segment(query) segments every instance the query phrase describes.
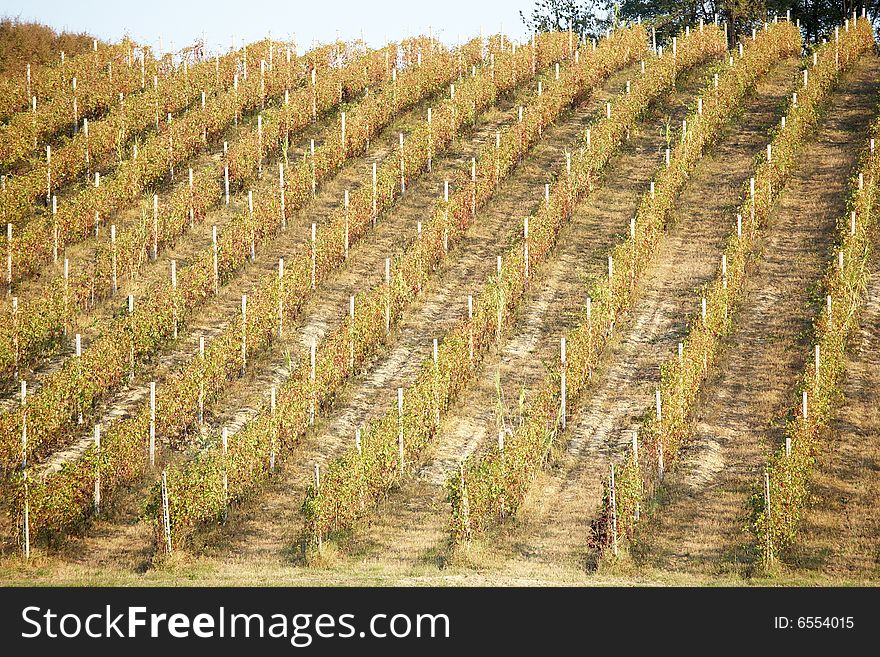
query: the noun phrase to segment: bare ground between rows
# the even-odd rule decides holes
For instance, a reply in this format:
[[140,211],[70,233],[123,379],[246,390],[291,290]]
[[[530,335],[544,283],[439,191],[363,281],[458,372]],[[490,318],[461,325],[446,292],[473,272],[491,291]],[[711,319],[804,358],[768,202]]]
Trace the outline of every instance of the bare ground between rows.
[[606,179],[579,208],[561,234],[550,261],[536,271],[535,282],[501,350],[492,352],[483,362],[476,383],[468,388],[444,419],[440,436],[415,481],[392,494],[384,511],[370,527],[352,538],[350,548],[354,556],[367,564],[380,563],[404,569],[416,568],[420,562],[442,564],[449,513],[444,484],[448,476],[464,458],[477,455],[493,444],[499,430],[512,431],[521,423],[520,402],[525,409],[545,378],[546,365],[559,355],[559,338],[578,324],[593,279],[602,275],[606,253],[628,233],[629,221],[661,160],[666,143],[664,135],[666,122],[679,123],[687,114],[688,106],[705,81],[701,70],[687,76],[634,132],[623,150],[609,165]]
[[[383,261],[386,253],[392,255],[409,237],[406,229],[411,224],[415,233],[415,223],[442,193],[443,177],[464,166],[481,145],[492,139],[496,128],[515,120],[516,107],[531,91],[531,85],[526,85],[499,98],[499,103],[482,114],[475,129],[453,143],[449,150],[435,159],[432,173],[421,176],[409,185],[405,196],[381,218],[375,233],[352,247],[350,261],[326,282],[327,296],[347,296],[347,287],[363,282],[367,275],[365,267],[380,254]],[[283,340],[276,340],[268,350],[256,355],[246,376],[230,383],[219,401],[207,408],[202,434],[206,438],[215,435],[223,425],[235,433],[262,408],[271,385],[282,383],[289,374],[290,366],[298,360],[308,326],[334,326],[342,319],[343,311],[333,317],[323,293],[319,299],[309,302],[293,326],[287,330]],[[341,175],[322,189],[313,208],[306,208],[300,214],[303,235],[307,235],[306,225],[314,220],[319,222],[339,206],[338,198],[346,188],[355,189],[367,173],[372,159],[379,159],[393,150],[398,132],[406,132],[422,122],[426,108],[419,107],[401,117],[371,145],[370,155],[359,158],[361,165],[344,169]],[[109,523],[99,522],[101,542],[92,545],[91,532],[80,540],[81,546],[63,550],[69,555],[101,554],[110,537],[113,543],[124,543],[121,537],[140,530],[133,526],[138,510],[129,503],[139,501],[132,497],[123,501],[124,510],[118,511],[115,533]],[[229,296],[225,303],[213,303],[202,314],[205,333],[218,334],[239,311],[241,281],[235,280],[231,285],[240,288],[227,295],[221,290],[221,299]],[[149,378],[139,374],[145,381],[128,389],[128,394],[110,407],[103,419],[121,417],[146,398]],[[199,323],[189,332],[192,348],[183,352],[180,361],[197,348]],[[163,359],[163,374],[178,363],[167,357]],[[277,262],[277,258],[259,255],[256,264]],[[275,268],[270,265],[250,278],[256,280]],[[297,245],[304,241],[300,235],[295,238]],[[375,261],[371,267],[379,269]],[[55,458],[64,459],[62,453]]]
[[[466,313],[467,294],[474,292],[495,266],[495,255],[503,252],[518,236],[517,229],[522,216],[538,203],[544,183],[563,160],[563,149],[574,143],[575,137],[604,106],[605,101],[624,87],[632,69],[613,76],[575,113],[570,112],[554,125],[545,129],[543,137],[486,207],[478,213],[478,218],[460,245],[454,250],[392,335],[389,348],[364,369],[364,373],[344,389],[330,414],[315,427],[294,459],[290,459],[266,493],[237,509],[226,526],[204,541],[217,544],[203,551],[213,556],[233,554],[235,559],[269,559],[298,560],[300,552],[299,539],[302,523],[299,508],[313,463],[326,463],[351,443],[355,427],[364,425],[390,405],[393,389],[410,383],[422,361],[430,352],[431,337],[439,337]],[[314,320],[327,316],[321,306],[302,323],[303,332],[320,325]],[[464,154],[465,163],[480,145],[474,142]],[[382,269],[376,265],[375,281],[381,280]],[[442,187],[432,192],[432,198],[437,198]],[[357,284],[355,278],[344,285]]]
[[[861,316],[859,329],[853,336],[843,387],[842,405],[825,444],[821,445],[818,463],[811,484],[813,496],[803,518],[797,539],[784,556],[784,562],[799,570],[822,573],[835,578],[855,578],[880,579],[880,514],[876,513],[880,496],[880,411],[877,400],[880,389],[880,257],[875,249],[872,257],[866,307]],[[879,245],[875,235],[874,246]]]
[[845,211],[849,176],[867,136],[867,126],[875,111],[880,59],[867,55],[844,80],[832,96],[823,121],[813,140],[805,146],[763,238],[763,258],[755,264],[718,368],[704,387],[697,409],[693,438],[683,452],[679,467],[668,477],[662,502],[641,530],[635,556],[645,567],[696,573],[750,575],[756,558],[746,526],[747,501],[769,454],[783,439],[785,418],[794,401],[795,386],[810,350],[811,327],[822,299],[816,283],[829,259],[836,219]]
[[[624,316],[591,386],[571,412],[565,444],[559,446],[560,457],[551,469],[539,474],[516,519],[507,527],[492,533],[494,559],[514,568],[541,568],[553,563],[584,567],[590,522],[599,501],[602,481],[609,462],[630,440],[629,428],[635,427],[651,400],[659,375],[658,364],[671,353],[686,331],[689,319],[699,310],[700,288],[716,274],[725,238],[735,224],[735,210],[752,169],[753,157],[767,143],[767,131],[778,122],[798,64],[790,59],[775,68],[744,103],[742,113],[725,128],[717,144],[710,148],[686,183],[669,218],[669,224],[654,259],[639,284],[631,312]],[[603,275],[605,261],[595,258],[590,264],[593,275]]]

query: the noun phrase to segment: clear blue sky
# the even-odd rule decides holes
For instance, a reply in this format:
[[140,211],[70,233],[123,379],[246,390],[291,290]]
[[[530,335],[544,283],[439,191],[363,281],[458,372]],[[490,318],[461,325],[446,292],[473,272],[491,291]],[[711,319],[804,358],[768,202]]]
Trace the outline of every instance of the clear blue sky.
[[505,33],[518,39],[525,39],[526,32],[519,15],[521,9],[529,14],[535,0],[414,0],[407,2],[384,0],[175,0],[0,0],[0,15],[38,20],[55,28],[89,32],[103,39],[117,40],[127,33],[137,40],[157,47],[161,37],[164,51],[190,44],[204,32],[209,49],[228,49],[234,35],[237,44],[262,38],[270,31],[273,37],[284,40],[295,35],[300,53],[315,41],[325,42],[338,36],[344,39],[363,37],[372,45],[379,45],[386,40],[427,31],[432,26],[434,35],[450,45],[460,38],[476,36],[482,26],[486,34],[497,32],[503,27]]

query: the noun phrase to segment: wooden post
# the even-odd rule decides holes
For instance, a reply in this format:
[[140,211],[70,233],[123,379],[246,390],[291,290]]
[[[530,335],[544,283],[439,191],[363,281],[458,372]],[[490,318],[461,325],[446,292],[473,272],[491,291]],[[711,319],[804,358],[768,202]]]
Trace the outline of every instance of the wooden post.
[[150,404],[149,440],[149,459],[151,468],[155,467],[155,449],[156,427],[156,382],[152,381],[149,386]]

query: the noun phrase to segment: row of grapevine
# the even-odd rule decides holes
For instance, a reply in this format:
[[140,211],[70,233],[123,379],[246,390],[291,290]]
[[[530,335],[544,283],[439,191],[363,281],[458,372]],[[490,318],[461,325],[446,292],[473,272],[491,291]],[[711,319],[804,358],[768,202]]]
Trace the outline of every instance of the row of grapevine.
[[[593,51],[579,50],[575,64],[561,69],[559,80],[547,81],[542,93],[531,97],[523,107],[522,120],[497,135],[495,142],[481,149],[479,159],[474,158],[469,173],[452,182],[454,191],[437,205],[414,243],[387,270],[386,284],[380,285],[354,299],[354,316],[348,316],[316,346],[314,358],[305,358],[279,393],[277,409],[269,409],[234,436],[227,455],[218,446],[204,453],[185,469],[172,468],[166,473],[173,499],[174,544],[181,545],[198,525],[218,516],[230,499],[240,499],[252,491],[268,474],[274,452],[288,452],[308,430],[315,414],[328,407],[343,384],[376,354],[407,306],[418,297],[420,289],[474,221],[478,210],[498,192],[499,183],[514,170],[519,159],[537,142],[545,126],[555,120],[574,98],[581,97],[613,71],[634,60],[644,49],[645,33],[639,28],[616,33]],[[210,488],[225,473],[231,486],[225,496],[222,488]],[[228,468],[234,460],[235,473],[230,479]],[[195,481],[203,482],[197,490],[189,486]],[[151,507],[157,509],[155,490]],[[559,92],[565,87],[571,95]]]
[[[610,115],[591,127],[589,145],[572,154],[565,173],[550,186],[537,212],[529,217],[523,240],[504,255],[499,273],[489,279],[474,300],[472,317],[463,320],[439,342],[436,356],[423,364],[413,385],[399,395],[396,406],[366,427],[359,444],[334,460],[308,490],[303,506],[307,537],[318,544],[333,530],[350,528],[416,465],[439,430],[441,416],[455,398],[476,377],[480,360],[493,344],[499,343],[539,272],[539,266],[550,257],[560,229],[568,222],[575,207],[584,201],[596,180],[650,104],[673,86],[677,73],[719,56],[724,50],[724,34],[717,26],[702,27],[674,42],[671,54],[649,61],[643,76],[632,85],[631,92],[609,111]],[[555,93],[568,94],[566,83]]]
[[[0,121],[4,121],[18,112],[26,111],[30,108],[33,96],[37,96],[40,102],[54,98],[68,89],[71,78],[76,77],[85,84],[89,84],[106,74],[108,64],[113,64],[118,67],[133,65],[138,50],[145,55],[149,54],[148,50],[126,38],[119,43],[107,46],[99,45],[95,40],[93,51],[69,57],[62,52],[58,54],[58,59],[55,63],[39,65],[27,64],[18,74],[3,76],[0,80]],[[150,72],[156,68],[156,62],[151,56],[149,60]]]
[[[210,140],[237,121],[242,116],[262,109],[268,99],[283,96],[288,82],[285,67],[268,70],[262,65],[260,75],[253,74],[228,90],[206,99],[205,104],[175,120],[171,117],[160,117],[166,124],[164,130],[147,138],[129,158],[119,163],[114,172],[81,191],[76,197],[58,206],[57,211],[31,219],[7,247],[14,263],[13,280],[22,280],[38,272],[43,265],[58,259],[66,246],[74,244],[94,234],[95,217],[105,218],[132,201],[152,186],[173,176],[174,168],[205,149]],[[339,104],[344,98],[347,81],[350,90],[357,94],[373,79],[387,75],[383,56],[374,62],[372,76],[365,76],[363,70],[352,71],[350,67],[329,69],[326,75],[318,76],[315,83],[299,89],[296,107],[307,106],[309,121],[312,117],[312,102],[314,95],[320,113]]]
[[[159,248],[171,243],[221,203],[224,196],[225,169],[210,166],[194,174],[189,184],[178,186],[169,199],[153,207],[153,195],[148,193],[141,203],[155,213],[155,220],[150,226],[140,223],[112,228],[116,235],[96,246],[95,255],[81,270],[56,272],[37,286],[31,298],[18,300],[13,322],[0,329],[0,372],[8,376],[23,367],[31,365],[45,349],[61,338],[77,310],[88,309],[98,301],[114,294],[119,281],[135,278],[140,269],[157,254]],[[285,133],[276,135],[279,140],[297,134],[312,120],[313,112],[330,110],[338,99],[339,84],[348,95],[359,91],[358,80],[365,84],[363,72],[374,71],[368,78],[390,76],[385,66],[390,51],[396,54],[397,44],[356,58],[347,66],[322,77],[322,82],[313,89],[300,89],[279,111],[284,117]],[[253,158],[249,165],[237,164],[239,179],[245,180],[258,174],[258,158]],[[288,195],[290,211],[300,207],[304,197]],[[261,151],[266,152],[278,143],[266,139]],[[327,170],[316,172],[318,181],[336,168],[327,166]],[[243,131],[246,139],[260,128],[254,127]],[[236,162],[234,146],[226,162]],[[415,39],[403,45],[421,44],[421,40]],[[374,103],[375,98],[370,96],[363,102]],[[336,88],[333,95],[321,93]],[[323,149],[319,155],[323,158],[328,149]],[[445,72],[450,62],[444,59]],[[408,64],[415,56],[403,60]]]
[[[79,123],[79,132],[66,143],[52,145],[49,149],[40,140],[41,152],[30,159],[17,175],[10,177],[0,195],[0,221],[5,224],[12,223],[17,230],[36,213],[34,203],[42,198],[51,206],[51,196],[66,184],[79,179],[89,185],[94,172],[100,171],[115,159],[122,159],[131,139],[142,135],[152,128],[157,132],[167,129],[166,118],[168,114],[176,115],[200,99],[202,91],[211,97],[225,90],[232,84],[243,56],[244,50],[234,52],[209,62],[203,62],[185,70],[181,69],[161,79],[151,74],[149,78],[149,90],[132,96],[113,94],[112,107],[102,119]],[[29,153],[35,143],[30,129],[11,134],[16,122],[4,127],[7,140],[0,139],[5,148]],[[251,52],[260,55],[266,50],[265,44],[251,45]],[[20,121],[31,121],[32,117],[22,114]]]
[[17,172],[20,165],[47,143],[62,143],[64,136],[73,136],[82,126],[82,120],[96,119],[115,107],[120,97],[133,95],[136,99],[142,90],[140,66],[136,64],[114,67],[111,61],[106,67],[104,74],[88,82],[76,77],[71,78],[68,89],[48,100],[32,96],[30,111],[20,112],[9,118],[8,122],[0,126],[0,168],[9,172]]
[[[191,313],[219,292],[220,285],[242,267],[263,241],[272,237],[294,210],[303,207],[312,194],[312,166],[308,162],[286,177],[284,196],[253,197],[253,213],[249,209],[231,220],[217,240],[216,247],[209,247],[194,257],[192,263],[178,273],[176,281],[158,281],[138,300],[133,312],[114,320],[79,358],[68,359],[64,366],[46,378],[40,391],[29,399],[27,408],[0,416],[0,463],[7,467],[18,462],[21,449],[12,435],[18,435],[26,412],[28,420],[28,455],[33,458],[60,443],[67,429],[74,427],[81,408],[85,412],[127,378],[135,365],[149,358],[183,326]],[[404,107],[416,102],[445,85],[455,74],[449,53],[430,58],[426,64],[402,75],[394,88]],[[369,103],[367,109],[382,109],[380,116],[354,114],[347,138],[357,150],[364,148],[369,137],[391,119],[386,105],[378,108]],[[328,140],[316,153],[316,160],[326,164],[319,180],[331,178],[342,164],[338,145],[328,134]],[[198,188],[202,205],[213,203],[218,192],[216,184]],[[169,217],[179,225],[188,225],[187,212],[179,207],[175,217]],[[473,42],[465,48],[474,62],[479,60],[478,49]]]
[[[649,265],[665,231],[667,218],[690,173],[698,164],[704,150],[716,140],[724,127],[739,109],[745,96],[779,59],[800,53],[801,43],[797,30],[788,23],[776,23],[743,47],[741,56],[732,56],[709,85],[686,122],[687,130],[671,151],[668,166],[657,171],[652,190],[642,197],[629,237],[610,252],[610,277],[598,283],[591,299],[590,311],[566,337],[565,364],[551,369],[525,413],[525,422],[504,444],[503,449],[493,448],[480,459],[470,462],[448,480],[449,499],[452,505],[450,527],[454,541],[466,540],[490,527],[492,523],[516,513],[537,473],[545,463],[553,445],[565,429],[565,415],[574,411],[580,398],[592,381],[592,375],[605,351],[617,317],[631,306],[637,281]],[[563,411],[563,367],[566,399]]]
[[622,463],[616,466],[614,494],[607,481],[600,510],[593,523],[595,545],[601,549],[626,541],[632,534],[641,504],[661,484],[663,472],[673,466],[680,449],[690,434],[691,420],[699,392],[721,354],[723,338],[732,330],[732,320],[754,261],[760,254],[762,234],[775,204],[796,164],[796,159],[804,143],[811,138],[819,121],[821,109],[842,74],[874,47],[871,26],[865,21],[858,21],[854,28],[839,32],[835,39],[815,53],[814,65],[801,74],[806,84],[801,84],[786,113],[786,123],[774,134],[766,153],[758,157],[753,181],[738,213],[742,223],[728,238],[724,253],[723,265],[710,285],[705,297],[705,311],[693,321],[680,353],[662,365],[658,407],[649,412],[639,431],[643,448],[629,448]]
[[[766,564],[773,562],[796,537],[803,511],[810,498],[809,481],[818,456],[831,432],[831,425],[843,396],[842,385],[846,370],[846,351],[865,305],[873,236],[877,222],[878,185],[880,181],[880,155],[875,148],[870,148],[863,158],[859,176],[854,180],[849,206],[852,210],[838,220],[837,249],[838,259],[829,265],[821,288],[825,294],[823,309],[814,324],[815,358],[808,358],[799,388],[798,403],[786,427],[785,440],[770,458],[766,467],[766,478],[756,483],[750,510],[750,523],[758,550],[762,553]],[[871,134],[880,135],[880,122],[875,122]]]
[[[99,462],[105,488],[111,491],[145,469],[145,429],[150,424],[147,409],[143,409],[135,417],[115,424],[102,445],[101,453],[88,452],[79,462],[67,464],[58,474],[46,479],[38,490],[31,485],[32,527],[61,526],[89,511],[89,504],[82,477],[89,477]],[[499,54],[491,67],[457,87],[453,98],[443,103],[436,115],[436,124],[423,126],[411,134],[404,152],[408,181],[425,169],[428,138],[432,136],[436,153],[442,151],[461,129],[475,118],[470,115],[493,103],[498,93],[516,86],[531,75],[532,68],[561,57],[565,49],[562,35],[538,37],[535,49],[523,48],[517,55]],[[166,441],[193,424],[199,394],[207,404],[220,394],[229,376],[241,369],[241,319],[237,318],[226,332],[211,343],[204,356],[193,361],[186,370],[161,387],[157,405],[161,410],[161,421],[155,429]],[[266,280],[248,303],[246,342],[248,353],[258,350],[270,341],[279,329],[279,308],[288,322],[311,294],[312,259],[308,253],[301,253],[284,272],[283,278]],[[375,219],[370,185],[365,185],[366,191],[354,196],[347,213],[341,211],[320,234],[315,246],[315,288],[345,259],[341,252],[343,232],[348,222],[350,238],[357,238],[367,232]],[[385,211],[394,201],[400,170],[396,161],[382,166],[377,175],[376,213]],[[63,505],[57,505],[49,495],[69,491]],[[479,58],[478,49],[469,56]]]

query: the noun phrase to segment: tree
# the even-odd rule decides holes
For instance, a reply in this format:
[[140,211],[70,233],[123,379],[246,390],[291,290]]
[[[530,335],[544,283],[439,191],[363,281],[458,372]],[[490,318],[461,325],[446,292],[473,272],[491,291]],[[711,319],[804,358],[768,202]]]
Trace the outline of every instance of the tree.
[[558,31],[565,31],[572,30],[582,39],[596,38],[602,33],[609,22],[603,11],[606,4],[605,0],[538,0],[528,17],[520,10],[520,15],[527,28],[535,32]]

